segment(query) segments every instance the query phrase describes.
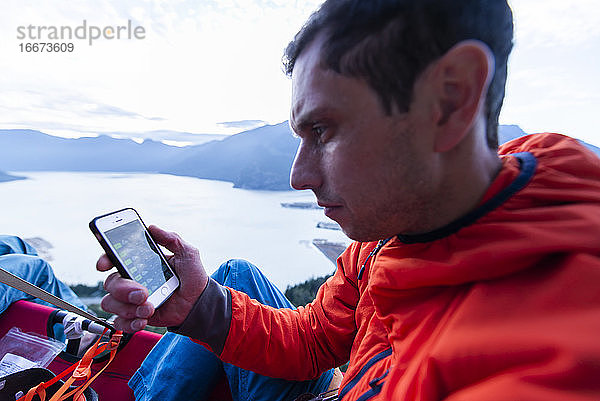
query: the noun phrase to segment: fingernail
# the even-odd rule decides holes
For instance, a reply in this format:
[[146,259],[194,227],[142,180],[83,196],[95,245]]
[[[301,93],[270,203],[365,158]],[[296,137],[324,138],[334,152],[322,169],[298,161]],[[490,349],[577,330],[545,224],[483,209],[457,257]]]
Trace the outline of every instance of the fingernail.
[[150,306],[146,305],[142,305],[136,308],[136,316],[142,318],[147,318],[151,315],[152,311]]
[[130,302],[135,304],[139,304],[143,302],[145,298],[145,293],[141,290],[134,290],[136,291],[132,291],[129,295],[128,298]]
[[146,322],[142,319],[136,319],[131,323],[132,329],[137,330],[135,331],[140,330],[144,327],[145,323]]

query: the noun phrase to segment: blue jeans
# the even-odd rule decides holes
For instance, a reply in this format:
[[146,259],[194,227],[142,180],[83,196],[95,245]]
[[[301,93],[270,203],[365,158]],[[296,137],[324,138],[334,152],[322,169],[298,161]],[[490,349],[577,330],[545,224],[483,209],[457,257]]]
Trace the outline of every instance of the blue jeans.
[[[227,376],[234,401],[266,400],[273,401],[289,401],[306,392],[316,394],[326,391],[333,377],[333,370],[327,371],[315,380],[298,382],[271,378],[224,363],[202,346],[193,342],[189,338],[169,332],[163,336],[144,361],[129,383],[138,401],[207,400],[212,389],[220,378],[223,370]],[[295,308],[286,297],[261,273],[257,267],[243,260],[230,260],[222,265],[212,276],[217,282],[245,293],[264,304],[279,308]]]
[[[18,237],[6,235],[0,235],[0,267],[21,278],[72,304],[87,311],[87,307],[82,303],[74,292],[65,284],[56,278],[50,265],[44,260],[39,257],[33,247]],[[12,303],[21,300],[28,300],[41,304],[54,307],[54,306],[4,284],[0,284],[0,313],[4,312]]]

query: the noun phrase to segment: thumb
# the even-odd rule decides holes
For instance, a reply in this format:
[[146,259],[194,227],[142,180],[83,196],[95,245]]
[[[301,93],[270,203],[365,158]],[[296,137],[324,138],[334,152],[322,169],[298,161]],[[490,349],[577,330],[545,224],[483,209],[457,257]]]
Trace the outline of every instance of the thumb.
[[153,238],[159,245],[163,246],[167,249],[174,254],[182,254],[184,251],[184,245],[183,241],[179,235],[173,232],[167,232],[156,226],[151,225],[147,228]]

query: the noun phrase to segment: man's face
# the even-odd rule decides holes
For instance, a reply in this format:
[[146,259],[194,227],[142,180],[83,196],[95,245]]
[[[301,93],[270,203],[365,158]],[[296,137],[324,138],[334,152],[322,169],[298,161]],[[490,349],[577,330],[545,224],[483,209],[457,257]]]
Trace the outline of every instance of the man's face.
[[422,132],[426,126],[417,94],[410,112],[386,115],[376,94],[365,81],[346,77],[320,67],[320,39],[316,39],[300,56],[296,62],[292,76],[293,93],[292,98],[291,126],[302,139],[291,172],[291,184],[296,189],[312,189],[328,217],[336,221],[350,238],[360,241],[377,240],[397,234],[422,232],[435,208],[434,193],[436,178],[434,173],[436,161],[430,136]]

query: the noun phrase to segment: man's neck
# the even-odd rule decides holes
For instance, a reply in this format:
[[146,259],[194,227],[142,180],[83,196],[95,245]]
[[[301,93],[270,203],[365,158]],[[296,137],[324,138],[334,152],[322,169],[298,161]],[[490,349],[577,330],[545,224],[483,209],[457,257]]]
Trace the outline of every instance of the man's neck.
[[409,235],[426,233],[443,227],[462,217],[478,207],[488,189],[502,168],[502,163],[496,152],[488,147],[485,142],[474,140],[467,140],[457,146],[456,150],[440,156],[440,185],[438,189],[438,195],[433,197],[431,207],[431,213],[424,222],[429,223],[420,227],[420,232],[403,233]]

